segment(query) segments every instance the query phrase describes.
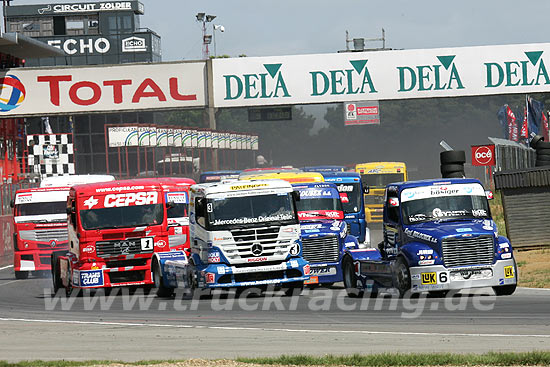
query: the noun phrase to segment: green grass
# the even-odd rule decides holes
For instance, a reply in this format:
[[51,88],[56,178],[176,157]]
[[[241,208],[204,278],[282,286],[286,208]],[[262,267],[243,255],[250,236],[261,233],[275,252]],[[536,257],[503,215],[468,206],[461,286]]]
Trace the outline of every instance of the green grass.
[[12,363],[5,361],[0,361],[0,367],[69,367],[92,366],[99,365],[122,364],[130,366],[142,366],[157,365],[163,363],[172,362],[176,361],[164,360],[166,361],[156,360],[146,361],[128,362],[101,360],[77,361],[67,361],[65,360],[49,361],[36,360],[32,361],[24,361],[20,362]]
[[493,200],[489,200],[489,203],[493,219],[497,226],[500,235],[506,235],[506,226],[504,216],[504,212],[502,202],[502,197],[500,191],[495,191]]
[[391,354],[387,353],[383,354],[340,356],[330,355],[319,357],[302,355],[294,356],[283,356],[275,358],[240,358],[236,361],[248,363],[280,365],[315,366],[452,366],[477,366],[481,365],[490,366],[545,366],[550,365],[550,352],[540,351],[535,352],[517,353],[498,353],[494,352],[483,354],[451,354],[441,353],[403,354],[399,353],[395,354]]

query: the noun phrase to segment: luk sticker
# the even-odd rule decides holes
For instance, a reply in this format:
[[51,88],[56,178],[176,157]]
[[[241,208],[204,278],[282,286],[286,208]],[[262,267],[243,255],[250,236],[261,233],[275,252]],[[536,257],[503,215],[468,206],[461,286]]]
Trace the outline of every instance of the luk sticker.
[[513,266],[505,266],[504,268],[504,272],[505,278],[509,279],[514,277],[514,270]]
[[436,273],[434,272],[429,272],[427,273],[421,273],[421,275],[422,285],[432,285],[437,284],[437,280]]

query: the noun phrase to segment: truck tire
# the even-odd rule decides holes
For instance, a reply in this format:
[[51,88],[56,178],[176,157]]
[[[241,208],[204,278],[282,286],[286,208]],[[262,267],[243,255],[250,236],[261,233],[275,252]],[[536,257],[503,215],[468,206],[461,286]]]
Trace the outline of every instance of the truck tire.
[[537,167],[550,166],[550,161],[542,161],[536,160],[535,165]]
[[297,296],[301,295],[302,291],[304,287],[304,282],[302,281],[297,281],[299,282],[294,282],[286,283],[282,288],[283,291],[285,296],[287,297],[295,295]]
[[515,292],[517,285],[518,284],[510,284],[512,285],[495,286],[493,289],[496,295],[499,296],[511,295]]
[[540,141],[539,141],[536,146],[536,149],[550,149],[550,142]]
[[539,155],[550,155],[550,148],[537,148],[536,150],[536,154]]
[[410,291],[411,287],[411,279],[409,267],[407,263],[401,255],[396,261],[395,266],[395,273],[394,271],[395,279],[395,286],[399,293],[399,297],[402,298]]
[[456,172],[447,173],[442,175],[443,178],[464,178],[465,176],[465,175],[464,171],[454,171]]
[[15,271],[15,278],[18,280],[23,280],[28,278],[30,272],[28,271]]
[[464,167],[463,164],[446,164],[440,166],[440,172],[443,174],[455,172],[462,172],[464,171]]
[[51,256],[51,267],[52,279],[54,296],[59,290],[59,289],[63,288],[63,283],[62,285],[59,263],[58,265],[59,259],[59,254],[54,252]]
[[538,148],[540,143],[543,143],[544,141],[544,140],[543,136],[539,135],[535,135],[531,140],[529,143],[530,147],[534,149]]
[[163,281],[159,263],[157,262],[159,261],[154,261],[153,264],[153,274],[154,286],[156,290],[156,294],[158,297],[165,298],[170,298],[173,294],[175,289],[168,287],[165,286]]
[[549,155],[543,154],[537,154],[536,156],[536,160],[539,161],[550,161],[550,153]]
[[343,277],[344,287],[349,298],[358,298],[364,296],[364,290],[357,289],[357,281],[358,279],[355,273],[354,265],[352,260],[349,256],[345,256],[342,263]]
[[445,151],[440,153],[440,161],[441,165],[452,164],[464,164],[466,161],[465,151],[457,151],[454,150],[450,151]]

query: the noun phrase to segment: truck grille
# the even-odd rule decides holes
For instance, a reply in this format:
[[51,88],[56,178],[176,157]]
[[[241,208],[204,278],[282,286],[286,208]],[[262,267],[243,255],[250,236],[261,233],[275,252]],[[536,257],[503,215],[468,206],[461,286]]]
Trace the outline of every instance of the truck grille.
[[23,240],[42,242],[49,242],[53,240],[60,242],[64,242],[68,241],[68,231],[66,227],[62,228],[49,229],[31,230],[23,230],[19,232],[19,237]]
[[[226,256],[232,259],[244,259],[261,256],[271,256],[277,253],[284,254],[288,253],[290,243],[286,242],[282,243],[277,239],[279,234],[280,226],[271,226],[269,227],[264,227],[245,229],[237,229],[231,230],[232,235],[235,242],[231,244],[226,244],[222,245],[223,249],[226,254]],[[252,248],[256,245],[261,245],[261,252],[257,252],[253,253]]]
[[111,257],[122,255],[127,255],[145,253],[152,253],[154,250],[142,251],[141,242],[141,238],[135,239],[130,239],[118,241],[100,242],[96,242],[96,252],[97,256],[104,258]]
[[480,237],[454,238],[447,238],[442,240],[442,248],[444,264],[448,267],[468,266],[477,265],[489,265],[493,264],[494,256],[494,251],[493,236],[478,236]]
[[324,236],[326,237],[304,238],[302,239],[303,251],[303,255],[306,260],[311,263],[332,262],[337,262],[339,258],[339,244],[337,236]]

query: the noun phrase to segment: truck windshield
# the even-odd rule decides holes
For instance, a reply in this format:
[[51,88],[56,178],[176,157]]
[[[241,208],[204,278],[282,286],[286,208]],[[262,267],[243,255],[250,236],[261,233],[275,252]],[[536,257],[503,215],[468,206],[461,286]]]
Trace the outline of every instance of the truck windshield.
[[300,195],[300,201],[297,202],[297,208],[300,220],[307,219],[311,220],[320,219],[343,219],[343,210],[339,192],[333,188],[309,188],[305,189],[299,189]]
[[383,188],[387,185],[391,183],[400,182],[404,181],[404,173],[384,173],[376,174],[372,174],[362,174],[361,177],[364,186],[368,186],[372,188]]
[[188,204],[186,203],[174,203],[173,206],[167,209],[167,217],[170,218],[179,218],[188,217]]
[[215,230],[225,229],[241,225],[251,226],[258,225],[263,226],[271,224],[296,224],[295,207],[290,193],[238,197],[224,198],[213,198],[207,200],[207,209],[209,226]]
[[84,210],[80,210],[80,214],[82,226],[85,230],[119,228],[128,228],[142,226],[157,225],[163,223],[164,217],[164,208],[163,204],[151,204],[147,205],[139,205],[119,207]]
[[487,200],[485,196],[469,195],[456,196],[434,197],[423,198],[418,200],[403,201],[402,204],[403,220],[405,224],[412,224],[430,221],[443,220],[480,219],[491,219]]
[[345,213],[358,213],[361,209],[361,197],[362,193],[360,183],[344,183],[342,184],[337,184],[338,192],[339,190],[342,206]]
[[60,214],[66,214],[67,201],[55,201],[53,202],[37,202],[31,203],[19,204],[15,206],[15,216],[33,216],[37,215]]

